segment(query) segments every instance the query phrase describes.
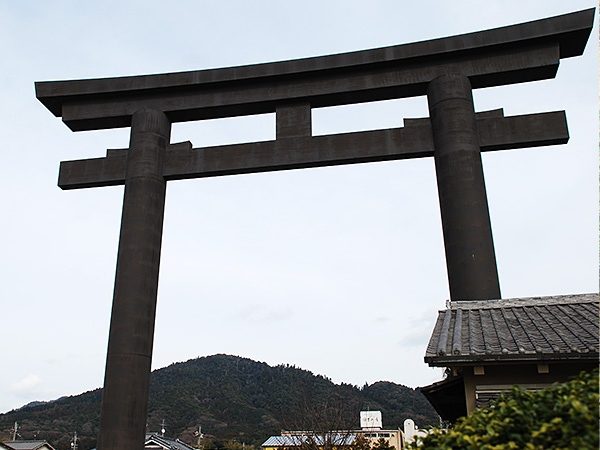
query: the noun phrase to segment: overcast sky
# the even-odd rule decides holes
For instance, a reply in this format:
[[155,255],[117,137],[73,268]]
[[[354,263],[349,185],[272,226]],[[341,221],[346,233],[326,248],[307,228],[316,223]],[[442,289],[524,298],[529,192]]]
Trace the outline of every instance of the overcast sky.
[[[4,146],[0,153],[3,213],[0,229],[2,245],[0,348],[0,413],[34,400],[47,400],[100,387],[103,379],[123,190],[122,186],[61,192],[56,183],[60,161],[102,156],[107,148],[127,147],[129,129],[73,133],[35,99],[34,81],[144,74],[222,67],[330,54],[425,40],[537,19],[596,6],[594,1],[311,1],[169,1],[102,1],[0,1],[0,52],[2,56],[0,118]],[[388,380],[414,387],[441,380],[441,369],[429,369],[422,359],[437,313],[449,297],[433,159],[424,159],[169,182],[167,194],[153,367],[224,352],[274,364],[289,363],[352,385]],[[475,91],[476,110],[503,108],[507,115],[566,110],[571,138],[568,145],[483,154],[483,160],[503,298],[593,292],[598,291],[598,152],[597,31],[595,27],[583,57],[562,60],[556,79]],[[314,135],[402,126],[403,118],[428,116],[425,97],[312,111]],[[173,125],[172,142],[191,140],[195,147],[275,138],[274,114]]]

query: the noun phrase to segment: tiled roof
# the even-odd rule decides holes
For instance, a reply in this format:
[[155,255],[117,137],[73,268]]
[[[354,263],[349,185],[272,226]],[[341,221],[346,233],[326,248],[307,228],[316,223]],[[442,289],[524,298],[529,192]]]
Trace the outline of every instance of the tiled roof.
[[177,439],[172,439],[162,436],[158,434],[146,434],[145,447],[150,443],[154,443],[159,445],[166,449],[173,450],[193,450],[194,448]]
[[[146,433],[145,440],[145,447],[149,445],[158,445],[165,449],[174,450],[196,450],[195,448],[183,442],[178,439],[173,439],[162,436],[157,433]],[[90,450],[98,450],[94,448]]]
[[440,312],[426,351],[425,361],[433,366],[443,366],[449,363],[465,363],[481,361],[518,360],[599,359],[599,294],[587,294],[477,301],[457,301],[449,302],[447,309]]
[[[311,435],[305,434],[293,434],[289,435],[270,436],[262,445],[262,447],[287,447],[300,446],[310,441],[314,441],[317,446],[323,445],[324,440],[323,436],[312,434]],[[324,442],[329,442],[334,445],[343,446],[351,445],[356,440],[356,434],[352,433],[335,433],[327,435]]]
[[43,440],[19,440],[15,441],[11,441],[3,443],[9,448],[15,450],[34,450],[39,449],[45,446],[50,449],[53,449],[53,447],[49,445],[47,441]]

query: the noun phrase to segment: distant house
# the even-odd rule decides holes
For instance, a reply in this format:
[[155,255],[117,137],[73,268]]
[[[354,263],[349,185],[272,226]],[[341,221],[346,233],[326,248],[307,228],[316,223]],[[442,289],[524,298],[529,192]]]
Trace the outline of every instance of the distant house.
[[156,433],[154,434],[147,434],[144,446],[144,449],[150,449],[173,450],[196,450],[195,448],[183,442],[178,439],[174,439],[168,438],[160,434]]
[[333,448],[341,449],[352,446],[358,439],[363,438],[372,445],[382,439],[391,447],[397,450],[403,449],[405,443],[410,442],[418,435],[424,434],[414,424],[413,420],[407,419],[404,425],[404,433],[399,429],[384,429],[382,425],[381,411],[361,411],[360,416],[361,430],[335,431],[321,433],[314,431],[284,431],[279,435],[269,437],[261,446],[262,450],[287,450],[304,447]]
[[477,407],[484,406],[504,392],[516,385],[526,389],[541,389],[555,382],[564,382],[581,372],[598,367],[599,349],[599,295],[588,294],[478,301],[451,301],[445,310],[440,311],[426,351],[425,362],[432,366],[446,368],[447,378],[441,381],[420,389],[444,420],[453,421],[459,417],[472,413]]
[[54,450],[56,449],[46,441],[42,440],[18,440],[16,441],[0,442],[0,450]]
[[269,437],[261,446],[262,450],[287,450],[295,448],[334,448],[341,449],[354,445],[361,436],[372,445],[380,439],[384,439],[389,445],[397,450],[403,449],[403,435],[401,429],[389,430],[380,429],[376,430],[371,430],[336,431],[329,433],[322,433],[303,431],[284,431],[279,435]]
[[279,436],[271,436],[260,446],[264,450],[277,450],[288,449],[296,447],[304,447],[310,444],[320,447],[331,447],[342,448],[350,446],[356,441],[357,435],[351,432],[346,433],[336,432],[319,434],[311,432],[283,431]]
[[[158,433],[148,433],[145,438],[144,449],[163,450],[197,450],[196,448],[189,445],[183,442],[178,439],[174,439],[166,437]],[[95,448],[91,450],[96,450]]]

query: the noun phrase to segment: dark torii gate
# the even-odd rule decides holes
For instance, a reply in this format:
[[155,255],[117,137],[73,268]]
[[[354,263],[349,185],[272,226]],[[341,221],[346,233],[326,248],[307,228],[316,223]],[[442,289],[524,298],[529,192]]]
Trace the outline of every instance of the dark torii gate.
[[[36,82],[36,97],[73,131],[131,127],[129,149],[108,150],[105,158],[61,162],[59,184],[62,190],[125,184],[123,207],[98,444],[98,450],[142,449],[143,445],[153,340],[166,184],[171,180],[434,156],[435,162],[451,299],[456,300],[494,299],[501,298],[480,152],[567,143],[568,133],[564,111],[505,117],[501,110],[474,113],[472,89],[554,78],[561,58],[582,55],[592,27],[595,10],[591,9],[537,21],[441,39],[363,51],[273,63],[191,72],[84,80]],[[427,95],[430,118],[406,120],[403,128],[312,137],[311,132],[311,108],[399,98]],[[276,112],[276,140],[194,149],[189,142],[170,144],[170,123]]]

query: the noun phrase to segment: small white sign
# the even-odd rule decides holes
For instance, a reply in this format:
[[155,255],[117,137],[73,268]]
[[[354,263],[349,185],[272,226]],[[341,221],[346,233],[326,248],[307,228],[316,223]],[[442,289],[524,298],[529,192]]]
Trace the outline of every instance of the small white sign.
[[382,415],[381,411],[360,411],[360,422],[361,428],[375,428],[382,429]]

